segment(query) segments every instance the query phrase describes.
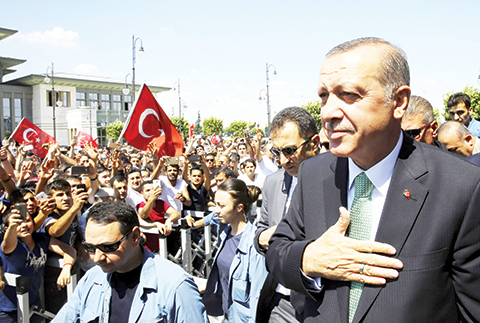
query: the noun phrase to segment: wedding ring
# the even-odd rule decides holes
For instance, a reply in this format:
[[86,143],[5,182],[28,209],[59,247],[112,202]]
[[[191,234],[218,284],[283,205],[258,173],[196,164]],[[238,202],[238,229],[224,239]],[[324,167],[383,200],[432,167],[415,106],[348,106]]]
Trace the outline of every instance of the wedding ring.
[[359,273],[362,274],[363,274],[365,266],[365,264],[361,264],[360,267]]

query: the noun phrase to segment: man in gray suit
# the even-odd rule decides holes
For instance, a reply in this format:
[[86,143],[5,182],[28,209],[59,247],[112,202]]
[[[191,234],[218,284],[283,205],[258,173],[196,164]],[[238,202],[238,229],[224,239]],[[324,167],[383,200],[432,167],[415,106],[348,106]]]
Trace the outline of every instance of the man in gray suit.
[[[288,208],[297,180],[298,168],[303,161],[318,154],[320,139],[314,118],[305,109],[298,107],[290,107],[282,110],[274,117],[270,129],[273,144],[271,151],[283,169],[266,177],[263,188],[262,195],[263,200],[256,235],[254,242],[257,249],[263,255],[268,248],[268,241]],[[295,322],[295,312],[289,301],[290,291],[277,283],[270,274],[267,278],[261,293],[257,314],[257,322]]]
[[410,95],[408,62],[402,50],[379,38],[360,38],[338,45],[328,53],[320,72],[319,95],[322,101],[322,121],[329,134],[331,151],[302,162],[296,188],[288,211],[272,237],[266,257],[268,268],[281,283],[292,290],[291,301],[303,322],[403,322],[478,322],[480,315],[480,216],[480,168],[427,144],[417,142],[401,131],[401,120],[407,107]]

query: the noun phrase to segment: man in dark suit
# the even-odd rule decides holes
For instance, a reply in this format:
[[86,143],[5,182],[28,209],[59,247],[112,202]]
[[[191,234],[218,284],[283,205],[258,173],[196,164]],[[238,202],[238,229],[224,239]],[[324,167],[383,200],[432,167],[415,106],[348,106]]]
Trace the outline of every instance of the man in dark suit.
[[[268,242],[280,221],[288,209],[297,181],[298,168],[303,161],[318,154],[320,139],[315,121],[308,111],[299,107],[290,107],[282,110],[275,116],[270,127],[270,133],[272,140],[272,153],[277,160],[282,169],[266,177],[262,192],[263,201],[254,242],[258,252],[264,255],[268,247]],[[262,289],[257,312],[257,322],[264,322],[268,321],[278,323],[284,322],[289,323],[295,323],[295,312],[289,301],[290,291],[282,286],[269,274]]]
[[[401,132],[401,121],[410,97],[408,64],[404,52],[385,41],[375,38],[361,38],[339,45],[329,52],[320,72],[319,96],[322,100],[322,121],[329,133],[331,153],[321,154],[302,163],[295,192],[289,210],[272,237],[267,254],[267,267],[284,286],[292,289],[291,302],[304,322],[476,322],[480,317],[480,219],[478,212],[480,205],[480,169],[432,146],[417,142]],[[357,174],[363,174],[373,185],[373,190],[365,200],[374,205],[364,214],[369,214],[368,238],[358,240],[348,236],[359,218],[351,208],[356,198]],[[351,306],[353,285],[362,285],[358,304]],[[350,214],[345,208],[351,209],[352,221],[350,226]]]

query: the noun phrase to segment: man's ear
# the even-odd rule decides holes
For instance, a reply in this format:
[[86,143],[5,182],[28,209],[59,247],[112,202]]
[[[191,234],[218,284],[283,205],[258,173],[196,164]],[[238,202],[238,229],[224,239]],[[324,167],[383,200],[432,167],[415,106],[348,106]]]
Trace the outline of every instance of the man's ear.
[[131,233],[133,241],[136,247],[140,242],[141,232],[139,227],[137,226],[136,226],[132,229],[132,233]]
[[308,144],[311,145],[312,145],[312,149],[314,153],[317,153],[320,148],[319,149],[320,143],[320,138],[319,134],[315,134],[312,138],[310,143]]
[[405,85],[403,85],[398,88],[395,92],[393,97],[394,107],[393,115],[395,119],[401,120],[408,106],[409,101],[411,93],[411,90],[409,86]]
[[430,126],[432,130],[432,135],[435,139],[437,137],[438,133],[438,129],[439,127],[437,121],[433,121]]

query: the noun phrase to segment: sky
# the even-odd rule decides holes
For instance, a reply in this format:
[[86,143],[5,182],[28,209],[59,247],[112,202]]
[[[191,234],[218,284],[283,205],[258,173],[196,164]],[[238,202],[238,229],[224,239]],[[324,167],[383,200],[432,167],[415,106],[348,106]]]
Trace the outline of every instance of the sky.
[[[318,74],[326,53],[334,46],[348,40],[366,36],[381,37],[402,48],[407,54],[410,66],[412,94],[423,96],[436,108],[442,110],[445,93],[462,90],[467,84],[479,89],[480,59],[480,1],[412,1],[321,1],[245,0],[179,1],[151,0],[137,1],[109,0],[85,1],[5,1],[2,5],[3,12],[0,27],[17,30],[18,33],[0,42],[0,56],[26,59],[27,62],[16,67],[17,72],[4,77],[4,81],[32,74],[44,74],[53,61],[55,72],[104,77],[120,82],[131,82],[132,62],[132,36],[138,37],[136,56],[136,83],[174,88],[179,79],[183,115],[191,124],[196,121],[199,113],[202,120],[213,116],[224,120],[224,128],[237,119],[267,125],[267,106],[265,100],[259,100],[260,92],[265,98],[266,82],[266,64],[272,64],[269,69],[269,85],[271,116],[287,106],[300,106],[317,99]],[[178,116],[179,107],[178,91],[171,90],[158,95],[157,99],[167,114]],[[137,51],[141,42],[145,51]]]

